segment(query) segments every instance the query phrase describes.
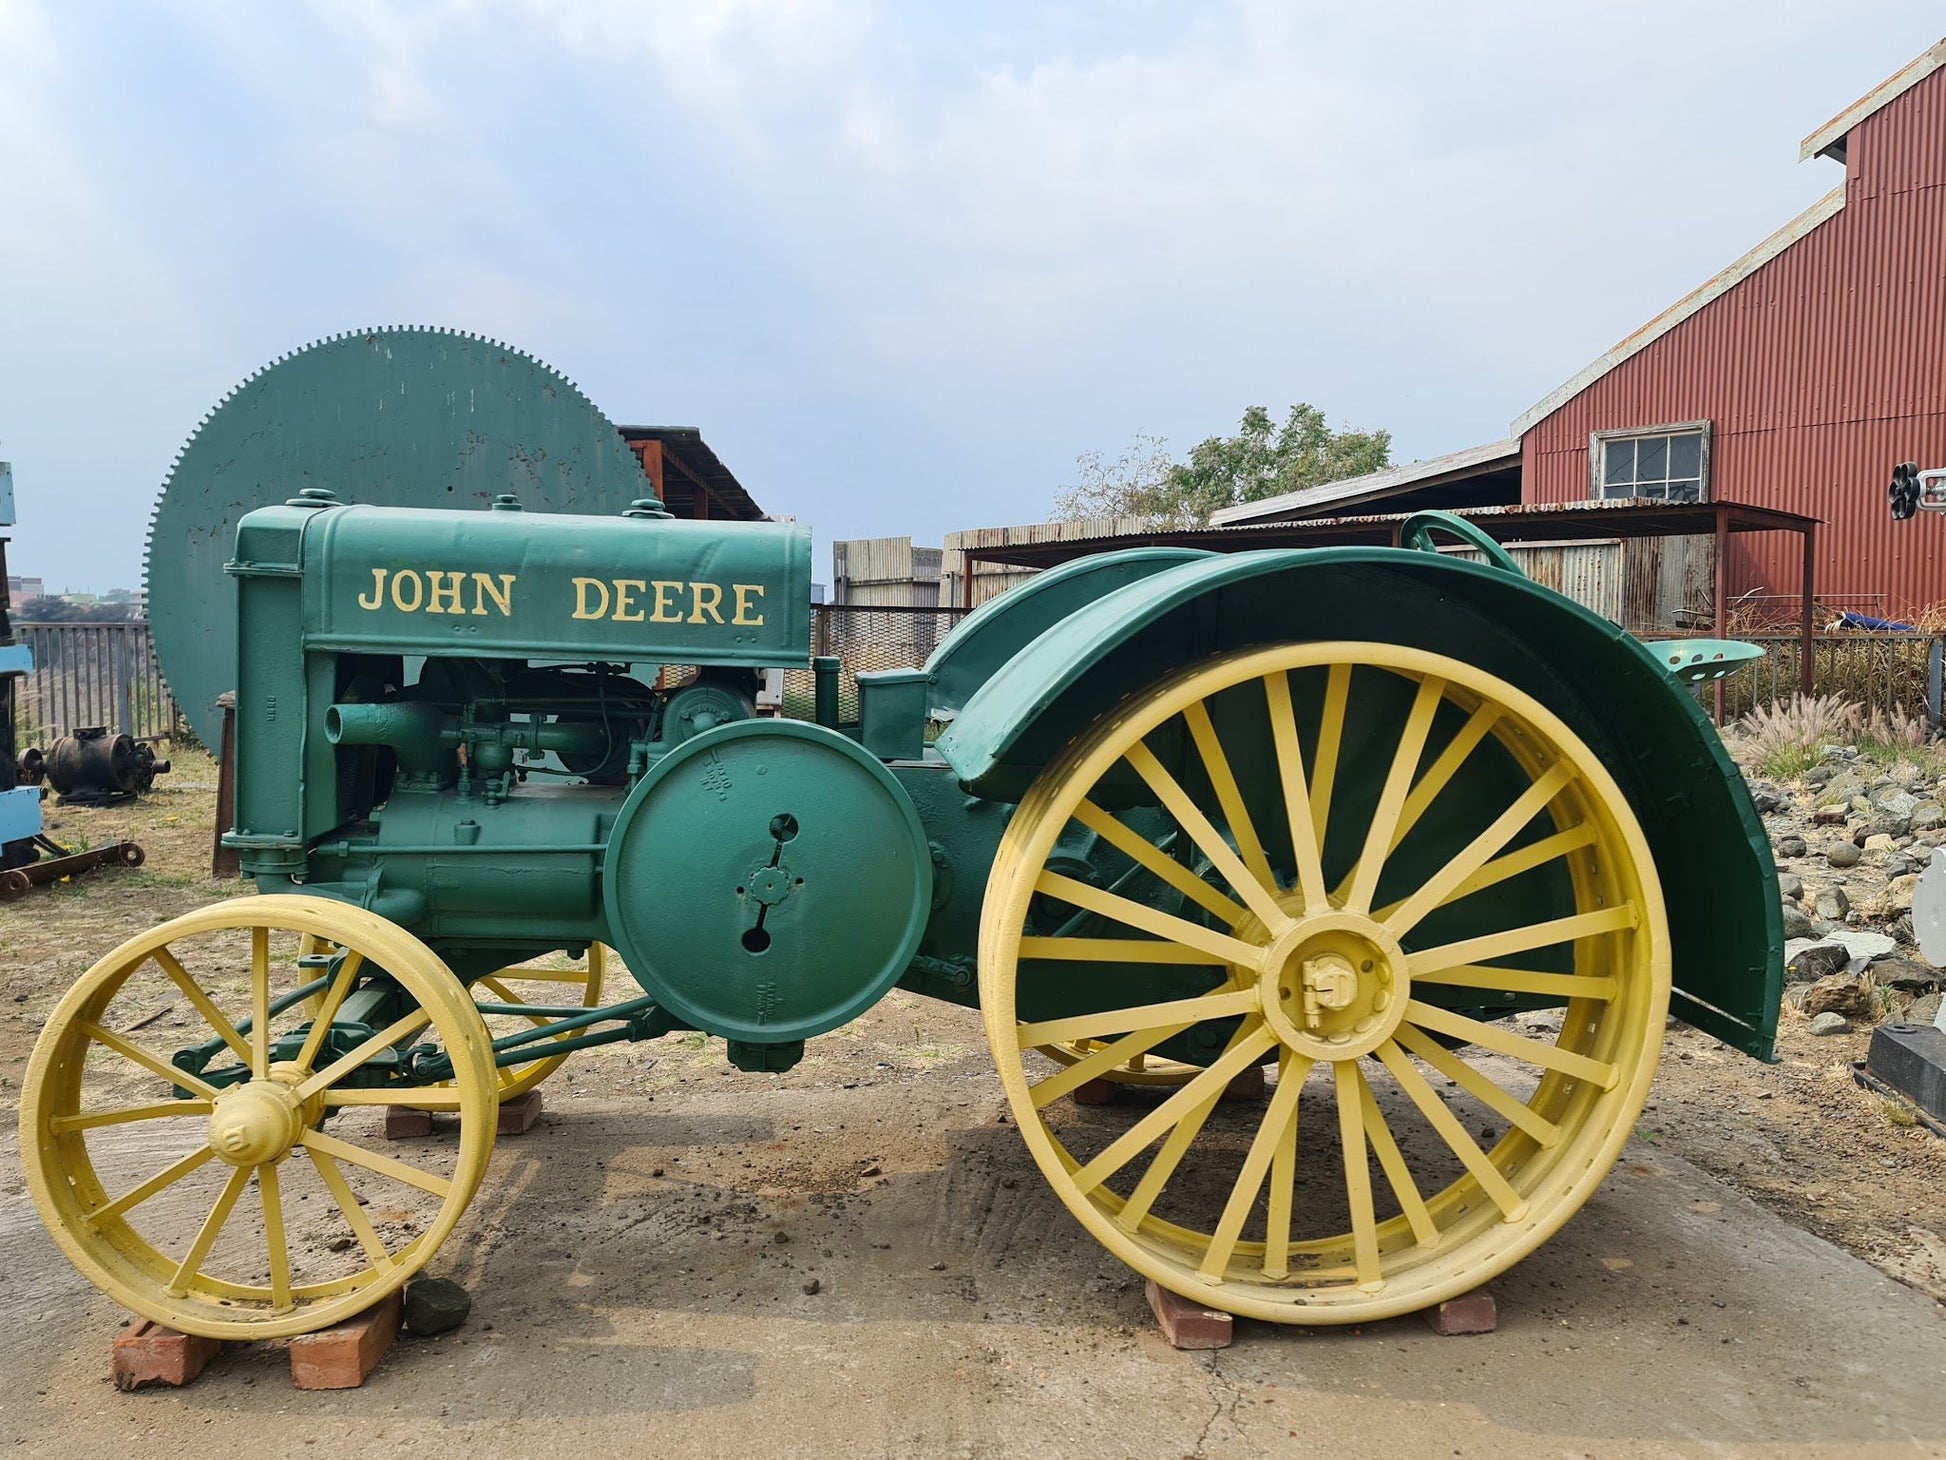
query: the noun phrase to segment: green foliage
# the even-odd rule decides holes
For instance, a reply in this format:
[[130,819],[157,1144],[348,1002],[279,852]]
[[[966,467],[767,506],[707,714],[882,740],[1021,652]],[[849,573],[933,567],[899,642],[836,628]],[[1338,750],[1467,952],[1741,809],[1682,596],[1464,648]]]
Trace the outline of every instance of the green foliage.
[[58,595],[48,595],[25,599],[12,606],[12,618],[22,622],[61,623],[125,623],[135,616],[131,605],[126,601],[103,601],[91,604],[83,604]]
[[1755,709],[1739,723],[1743,736],[1737,747],[1739,758],[1771,778],[1790,780],[1801,776],[1821,758],[1823,745],[1848,742],[1857,734],[1861,715],[1856,703],[1837,697],[1806,697],[1799,695],[1789,702]]
[[1202,526],[1216,510],[1380,470],[1390,463],[1391,433],[1330,427],[1321,408],[1299,402],[1280,426],[1262,406],[1248,407],[1234,436],[1208,438],[1193,448],[1185,461],[1174,461],[1161,438],[1141,435],[1112,463],[1099,452],[1086,453],[1076,461],[1080,480],[1057,495],[1057,513],[1066,519],[1131,516],[1157,527]]

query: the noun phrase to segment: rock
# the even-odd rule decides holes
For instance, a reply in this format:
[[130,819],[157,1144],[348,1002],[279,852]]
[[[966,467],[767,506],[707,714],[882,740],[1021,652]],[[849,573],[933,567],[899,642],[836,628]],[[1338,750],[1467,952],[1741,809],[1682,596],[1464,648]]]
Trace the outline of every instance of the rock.
[[444,1278],[433,1277],[419,1279],[408,1284],[404,1294],[403,1313],[405,1328],[416,1336],[432,1336],[452,1330],[461,1324],[470,1312],[471,1301],[469,1292],[457,1282]]
[[1855,769],[1846,769],[1831,779],[1822,790],[1821,802],[1828,804],[1836,804],[1848,807],[1854,800],[1867,795],[1867,784],[1865,778]]
[[1891,853],[1897,850],[1898,845],[1893,835],[1884,833],[1873,833],[1866,838],[1863,851],[1870,853]]
[[1816,1036],[1831,1036],[1850,1032],[1851,1026],[1843,1016],[1833,1012],[1821,1012],[1811,1018],[1809,1027],[1810,1033]]
[[1922,767],[1912,760],[1900,760],[1891,767],[1888,773],[1890,779],[1900,787],[1910,790],[1918,786],[1925,778],[1925,773]]
[[1946,808],[1937,801],[1928,800],[1921,803],[1915,808],[1910,817],[1911,828],[1916,831],[1931,831],[1946,825]]
[[1879,1008],[1875,988],[1865,977],[1848,973],[1835,973],[1817,980],[1810,985],[1802,1006],[1805,1013],[1812,1016],[1828,1012],[1849,1018],[1874,1019]]
[[1904,873],[1890,879],[1880,899],[1880,909],[1883,914],[1898,914],[1908,912],[1912,909],[1914,894],[1920,878],[1916,873]]
[[1786,902],[1783,906],[1783,931],[1787,938],[1811,938],[1815,935],[1811,919],[1802,909]]
[[1891,838],[1908,836],[1911,829],[1910,817],[1882,809],[1874,812],[1867,823],[1868,838],[1881,835]]
[[1877,810],[1909,821],[1920,803],[1917,797],[1907,790],[1894,788],[1878,791],[1872,799]]
[[1804,890],[1802,878],[1796,873],[1779,873],[1778,882],[1780,894],[1788,901],[1797,901],[1802,898]]
[[1773,783],[1758,781],[1750,783],[1749,789],[1754,807],[1760,814],[1767,815],[1789,808],[1791,801],[1789,793]]
[[1919,996],[1907,1009],[1903,1017],[1906,1022],[1924,1025],[1934,1024],[1938,1018],[1942,1004],[1946,1002],[1946,998],[1939,991]]
[[1776,844],[1776,854],[1781,857],[1794,858],[1805,856],[1807,852],[1807,845],[1803,837],[1795,835],[1788,835],[1779,839]]
[[1868,961],[1892,954],[1896,946],[1892,938],[1882,934],[1845,929],[1831,932],[1822,940],[1839,944],[1846,948],[1851,957]]
[[1849,842],[1838,842],[1827,848],[1826,855],[1828,864],[1835,868],[1848,868],[1856,865],[1862,858],[1862,850]]
[[1841,944],[1834,941],[1821,941],[1808,944],[1786,960],[1786,981],[1790,983],[1812,983],[1844,970],[1851,960],[1852,954]]
[[1818,891],[1814,901],[1814,909],[1818,917],[1833,922],[1842,921],[1850,909],[1849,899],[1843,889],[1835,886],[1829,886]]
[[1875,982],[1881,987],[1889,987],[1913,994],[1924,994],[1940,988],[1943,976],[1940,971],[1917,961],[1897,956],[1889,956],[1878,960],[1871,965],[1871,972]]
[[1818,824],[1834,825],[1843,824],[1847,817],[1848,809],[1846,802],[1820,804],[1813,813],[1813,821]]
[[1854,760],[1858,754],[1855,746],[1834,744],[1825,744],[1821,750],[1821,757],[1826,761],[1847,761]]
[[1802,778],[1805,783],[1814,788],[1819,788],[1824,786],[1839,773],[1840,767],[1828,761],[1822,761],[1807,769]]
[[802,1283],[802,1291],[807,1295],[817,1295],[821,1290],[821,1280],[812,1278]]
[[1889,880],[1895,880],[1916,873],[1918,869],[1908,856],[1902,855],[1888,855],[1885,860],[1885,871]]

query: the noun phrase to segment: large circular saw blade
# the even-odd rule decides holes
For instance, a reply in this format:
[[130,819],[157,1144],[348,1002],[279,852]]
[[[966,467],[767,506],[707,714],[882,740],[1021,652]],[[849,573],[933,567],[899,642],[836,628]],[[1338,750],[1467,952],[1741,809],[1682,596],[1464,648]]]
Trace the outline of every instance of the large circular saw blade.
[[492,340],[453,330],[389,327],[351,332],[320,341],[268,365],[235,388],[204,420],[173,465],[153,517],[145,564],[149,612],[160,667],[193,730],[213,747],[221,730],[216,698],[236,686],[236,602],[234,585],[224,572],[242,515],[311,487],[326,487],[346,502],[417,507],[486,507],[497,493],[514,492],[528,509],[601,514],[618,511],[649,490],[644,472],[614,426],[569,380],[528,355]]

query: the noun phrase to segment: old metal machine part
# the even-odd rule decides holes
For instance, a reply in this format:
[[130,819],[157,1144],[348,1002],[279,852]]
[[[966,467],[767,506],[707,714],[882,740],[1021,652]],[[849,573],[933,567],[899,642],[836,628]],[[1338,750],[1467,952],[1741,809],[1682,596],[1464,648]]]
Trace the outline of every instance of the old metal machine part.
[[290,499],[315,486],[367,505],[486,508],[499,494],[513,494],[529,511],[615,513],[650,490],[639,463],[607,418],[566,377],[501,342],[448,329],[385,327],[346,332],[286,355],[244,380],[205,417],[173,463],[150,524],[145,580],[158,660],[189,724],[208,746],[219,743],[218,695],[236,688],[236,596],[224,572],[241,518],[253,508]]
[[[1458,520],[1428,519],[1411,548],[1221,554],[1141,549],[1067,564],[966,619],[923,667],[858,674],[858,722],[839,725],[834,663],[818,663],[815,724],[752,716],[757,675],[809,666],[809,537],[795,525],[673,522],[646,505],[592,515],[371,505],[329,490],[354,476],[364,395],[351,392],[334,450],[295,443],[314,480],[235,524],[237,819],[228,837],[263,893],[167,923],[105,957],[60,1005],[25,1077],[21,1147],[38,1207],[77,1266],[129,1307],[185,1330],[228,1337],[303,1332],[375,1300],[428,1257],[481,1177],[483,1102],[589,1046],[691,1029],[722,1037],[740,1068],[776,1072],[892,986],[979,1008],[1013,1116],[1047,1180],[1078,1220],[1135,1270],[1204,1304],[1285,1323],[1357,1323],[1430,1305],[1491,1279],[1561,1226],[1602,1179],[1641,1110],[1667,1011],[1766,1058],[1780,999],[1781,908],[1762,824],[1678,666],[1510,567],[1424,551]],[[373,1149],[375,1105],[458,1111],[463,1141],[453,1157]],[[287,1242],[284,1212],[299,1184],[344,1231],[335,1246]],[[1095,1079],[1152,1085],[1151,1098],[1072,1119],[1061,1098]],[[138,1024],[161,1003],[186,1000],[201,1023],[177,1049]],[[640,991],[618,999],[598,975],[603,946],[619,948]],[[1220,1098],[1253,1068],[1269,1071],[1267,1099],[1249,1106]],[[367,1210],[417,1202],[411,1225],[377,1230]]]
[[172,769],[169,761],[156,758],[153,745],[122,734],[112,733],[104,726],[78,728],[73,735],[57,738],[36,767],[63,802],[74,804],[115,804],[151,790],[155,777]]

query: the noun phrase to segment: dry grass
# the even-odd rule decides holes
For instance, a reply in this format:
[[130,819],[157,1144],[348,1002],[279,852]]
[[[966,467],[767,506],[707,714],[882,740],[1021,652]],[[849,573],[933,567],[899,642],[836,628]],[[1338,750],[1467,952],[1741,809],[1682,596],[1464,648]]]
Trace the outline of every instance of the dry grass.
[[1785,704],[1754,709],[1738,723],[1742,736],[1736,747],[1739,760],[1770,778],[1790,780],[1800,777],[1821,758],[1824,745],[1851,742],[1862,723],[1858,705],[1836,696],[1812,697],[1798,696]]

